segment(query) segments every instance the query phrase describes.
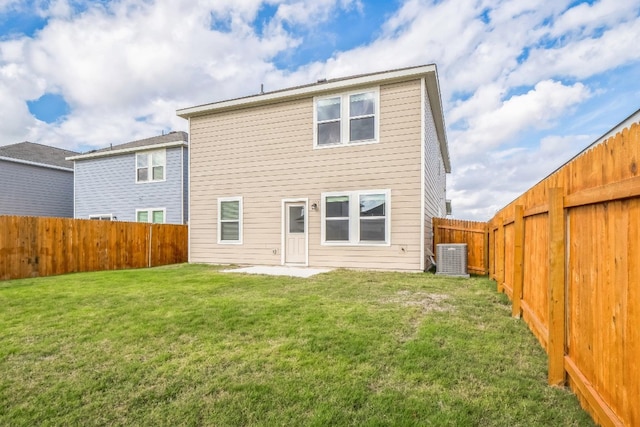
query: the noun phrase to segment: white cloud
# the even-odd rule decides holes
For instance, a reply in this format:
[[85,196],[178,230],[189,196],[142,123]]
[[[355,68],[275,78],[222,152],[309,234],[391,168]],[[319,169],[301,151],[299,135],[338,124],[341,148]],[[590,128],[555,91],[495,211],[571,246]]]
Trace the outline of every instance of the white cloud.
[[474,115],[467,118],[468,128],[460,135],[456,139],[460,147],[474,147],[474,151],[490,149],[502,145],[520,132],[532,128],[543,129],[547,127],[570,107],[589,98],[590,90],[581,83],[577,83],[571,86],[566,86],[559,82],[546,80],[540,82],[531,90],[525,94],[514,96],[505,101],[498,108],[488,109],[484,112],[476,111]]
[[590,35],[596,30],[602,28],[610,28],[632,17],[636,17],[640,8],[640,1],[636,0],[629,0],[622,2],[618,0],[601,0],[591,4],[583,3],[569,9],[557,18],[550,31],[551,35],[556,37],[569,34],[575,37]]
[[524,64],[509,77],[509,84],[513,85],[530,84],[541,78],[548,78],[552,76],[560,76],[584,79],[632,62],[640,60],[640,51],[637,46],[640,35],[640,18],[624,23],[604,32],[600,37],[586,38],[573,41],[559,48],[538,48],[531,50],[528,58]]

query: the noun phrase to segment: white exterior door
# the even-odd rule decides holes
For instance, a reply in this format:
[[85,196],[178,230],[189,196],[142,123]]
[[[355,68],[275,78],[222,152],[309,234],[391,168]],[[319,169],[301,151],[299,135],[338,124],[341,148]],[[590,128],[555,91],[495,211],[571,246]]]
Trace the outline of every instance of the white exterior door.
[[285,263],[290,264],[306,264],[307,260],[307,244],[306,240],[307,236],[306,229],[307,225],[306,216],[306,203],[302,202],[291,202],[285,204],[285,228],[284,232],[285,252]]

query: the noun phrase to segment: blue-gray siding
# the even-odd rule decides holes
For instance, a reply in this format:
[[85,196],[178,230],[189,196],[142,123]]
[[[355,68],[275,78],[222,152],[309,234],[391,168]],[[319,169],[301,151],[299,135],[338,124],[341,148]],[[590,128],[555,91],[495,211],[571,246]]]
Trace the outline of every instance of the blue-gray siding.
[[136,209],[166,209],[165,223],[186,224],[185,200],[187,195],[184,191],[184,162],[186,158],[181,147],[166,149],[166,180],[160,182],[136,183],[135,153],[89,159],[75,160],[75,218],[88,218],[92,215],[113,215],[120,221],[136,221]]
[[73,217],[73,172],[0,160],[0,215],[39,216],[62,217]]

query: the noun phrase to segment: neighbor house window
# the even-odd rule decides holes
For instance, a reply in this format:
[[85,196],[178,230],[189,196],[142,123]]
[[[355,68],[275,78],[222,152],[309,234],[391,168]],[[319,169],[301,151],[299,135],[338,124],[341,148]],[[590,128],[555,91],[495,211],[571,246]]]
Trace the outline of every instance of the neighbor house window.
[[322,195],[323,214],[322,219],[322,244],[390,244],[390,190],[369,190],[367,191],[355,191],[339,193],[326,193]]
[[377,142],[379,114],[379,90],[377,89],[314,98],[314,127],[315,147],[323,147],[363,143]]
[[165,223],[165,209],[163,208],[161,209],[140,209],[136,210],[136,222],[158,223],[160,224]]
[[101,215],[91,215],[90,214],[89,219],[96,220],[105,220],[110,221],[114,219],[112,214],[103,214]]
[[229,243],[242,244],[242,197],[232,197],[230,198],[222,198],[218,199],[218,243]]
[[164,150],[159,150],[137,153],[136,154],[136,182],[142,182],[165,181],[166,151]]

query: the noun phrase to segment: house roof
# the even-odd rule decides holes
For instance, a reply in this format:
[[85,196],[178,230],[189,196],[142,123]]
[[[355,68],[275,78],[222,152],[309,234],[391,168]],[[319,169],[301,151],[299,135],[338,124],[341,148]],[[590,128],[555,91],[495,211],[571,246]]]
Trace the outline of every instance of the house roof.
[[66,160],[67,157],[78,153],[72,151],[26,141],[10,145],[0,146],[0,158],[11,161],[53,168],[73,170],[73,162]]
[[446,171],[450,173],[451,169],[441,97],[435,63],[432,64],[353,76],[328,80],[324,79],[315,83],[269,92],[181,109],[177,110],[177,115],[186,119],[231,110],[247,108],[314,96],[334,91],[345,90],[359,86],[375,84],[386,84],[420,78],[424,78],[429,96],[429,100],[435,123],[436,130]]
[[106,148],[94,150],[81,154],[68,157],[67,159],[72,161],[85,159],[118,155],[139,151],[146,149],[159,148],[165,148],[177,146],[186,146],[188,142],[188,133],[181,131],[177,131],[161,135],[111,146]]

